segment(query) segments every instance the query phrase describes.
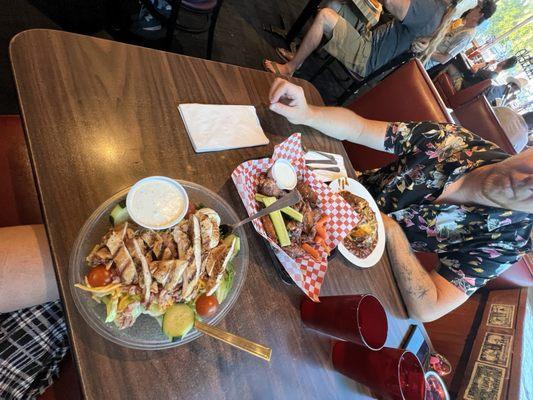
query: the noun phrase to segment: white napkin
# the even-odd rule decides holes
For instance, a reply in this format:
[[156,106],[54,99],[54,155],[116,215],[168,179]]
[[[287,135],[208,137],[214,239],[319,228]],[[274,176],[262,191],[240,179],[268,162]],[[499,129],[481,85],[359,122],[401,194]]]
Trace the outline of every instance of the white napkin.
[[[347,172],[344,164],[344,160],[342,156],[338,154],[322,152],[319,153],[311,150],[306,153],[304,157],[306,161],[313,160],[311,161],[329,160],[324,154],[334,157],[335,164],[325,164],[318,162],[308,163],[306,162],[307,167],[311,169],[319,179],[323,182],[329,182],[337,179],[341,177],[347,177]],[[325,170],[320,168],[330,168],[338,167],[340,171],[338,172]]]
[[191,104],[179,104],[178,108],[195,152],[206,152],[265,145],[269,142],[262,129],[254,106],[227,105]]

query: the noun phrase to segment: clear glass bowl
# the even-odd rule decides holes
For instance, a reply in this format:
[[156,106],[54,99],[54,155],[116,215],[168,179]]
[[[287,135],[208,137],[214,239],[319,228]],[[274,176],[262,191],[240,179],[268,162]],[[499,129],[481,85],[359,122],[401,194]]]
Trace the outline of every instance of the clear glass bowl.
[[[129,187],[112,196],[95,210],[82,227],[74,244],[69,263],[69,284],[74,301],[78,310],[89,325],[103,337],[118,344],[135,349],[153,350],[169,348],[179,346],[197,339],[202,334],[193,329],[181,340],[169,341],[155,318],[144,314],[139,317],[132,327],[120,330],[112,323],[105,323],[106,312],[104,304],[99,304],[92,299],[90,293],[73,287],[75,283],[84,283],[84,278],[89,269],[86,264],[85,259],[95,245],[99,242],[110,226],[109,214],[116,204],[125,200]],[[235,303],[243,286],[247,271],[249,255],[249,248],[244,228],[241,227],[234,232],[240,237],[240,251],[233,261],[235,269],[235,274],[232,287],[227,297],[220,305],[216,314],[203,321],[213,325],[218,323],[228,312]],[[216,210],[219,214],[223,224],[233,224],[239,222],[238,216],[227,202],[214,192],[195,183],[179,180],[188,193],[189,201],[195,204],[201,203],[205,206]]]

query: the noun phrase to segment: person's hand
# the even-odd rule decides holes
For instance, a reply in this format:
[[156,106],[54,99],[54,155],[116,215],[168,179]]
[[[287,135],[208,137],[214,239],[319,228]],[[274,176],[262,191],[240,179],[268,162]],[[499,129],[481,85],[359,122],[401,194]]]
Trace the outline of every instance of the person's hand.
[[415,53],[419,53],[427,49],[428,46],[431,39],[423,37],[425,38],[419,38],[414,41],[411,46],[411,51]]
[[307,103],[302,87],[293,84],[280,78],[276,78],[271,87],[269,94],[270,106],[270,110],[285,117],[290,122],[293,124],[306,124],[310,118],[312,113],[311,108]]

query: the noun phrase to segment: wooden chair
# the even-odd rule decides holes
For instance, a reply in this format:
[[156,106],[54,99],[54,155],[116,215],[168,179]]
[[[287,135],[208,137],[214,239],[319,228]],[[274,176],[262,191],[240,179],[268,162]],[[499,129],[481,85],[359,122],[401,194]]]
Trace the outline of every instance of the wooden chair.
[[[162,15],[153,5],[150,0],[139,0],[148,10],[166,29],[166,33],[163,42],[163,47],[168,50],[172,44],[175,30],[179,29],[187,32],[196,34],[208,31],[207,49],[206,54],[208,59],[212,59],[212,52],[215,28],[219,13],[224,0],[167,0],[172,8],[170,16],[168,18]],[[207,24],[201,28],[192,28],[180,23],[178,18],[180,9],[193,13],[207,16]]]

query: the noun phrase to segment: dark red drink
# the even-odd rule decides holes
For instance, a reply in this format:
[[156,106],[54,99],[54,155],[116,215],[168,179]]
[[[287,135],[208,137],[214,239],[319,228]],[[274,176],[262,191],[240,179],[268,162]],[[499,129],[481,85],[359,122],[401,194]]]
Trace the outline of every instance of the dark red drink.
[[333,367],[341,373],[367,386],[373,391],[389,399],[398,400],[425,400],[425,381],[423,368],[415,355],[409,351],[385,347],[379,351],[372,351],[362,346],[347,342],[338,342],[333,345],[332,356]]
[[387,336],[388,323],[385,311],[378,299],[371,295],[349,295],[320,297],[320,302],[314,302],[306,297],[302,298],[300,308],[302,320],[306,326],[336,338],[345,340],[360,344],[374,350],[378,350],[384,346]]

